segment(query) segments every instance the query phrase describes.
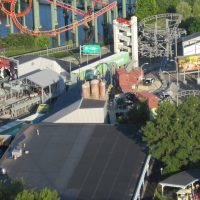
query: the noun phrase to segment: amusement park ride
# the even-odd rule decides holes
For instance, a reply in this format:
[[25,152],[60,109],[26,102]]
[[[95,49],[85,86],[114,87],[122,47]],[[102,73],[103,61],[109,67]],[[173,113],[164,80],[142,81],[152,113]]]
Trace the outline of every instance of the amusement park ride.
[[[111,10],[117,6],[117,1],[116,1],[109,3],[105,3],[104,1],[96,0],[91,0],[94,5],[99,5],[103,7],[98,11],[96,12],[91,11],[93,10],[88,10],[88,12],[86,12],[71,5],[58,0],[56,1],[50,0],[46,0],[50,5],[54,5],[76,14],[83,17],[82,18],[82,19],[71,24],[61,27],[50,30],[40,31],[42,30],[32,30],[30,29],[26,26],[21,24],[19,18],[23,17],[29,14],[32,8],[33,2],[35,0],[31,0],[27,1],[29,2],[28,6],[24,11],[16,13],[16,6],[17,0],[0,0],[0,11],[2,12],[11,18],[16,27],[22,32],[33,36],[40,36],[44,35],[52,37],[60,34],[67,31],[74,29],[91,21],[94,20],[105,13]],[[6,8],[9,7],[9,9]]]

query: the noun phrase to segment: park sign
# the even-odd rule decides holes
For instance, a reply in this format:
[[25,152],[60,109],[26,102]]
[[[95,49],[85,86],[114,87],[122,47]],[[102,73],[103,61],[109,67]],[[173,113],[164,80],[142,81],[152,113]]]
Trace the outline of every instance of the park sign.
[[101,50],[100,45],[84,45],[82,49],[83,54],[100,54],[101,52]]

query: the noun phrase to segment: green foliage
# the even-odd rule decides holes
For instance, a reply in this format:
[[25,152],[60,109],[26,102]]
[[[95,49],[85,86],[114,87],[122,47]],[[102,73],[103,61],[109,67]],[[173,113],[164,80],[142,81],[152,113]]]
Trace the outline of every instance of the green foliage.
[[136,8],[135,15],[140,19],[142,19],[149,16],[154,15],[157,13],[157,7],[156,0],[137,0],[136,3]]
[[133,110],[129,111],[128,116],[129,121],[133,123],[141,124],[145,124],[146,122],[149,118],[149,109],[146,101],[142,100],[144,101],[140,101],[136,108]]
[[195,33],[200,31],[200,17],[195,17],[197,18],[192,18],[193,20],[192,19],[190,25],[189,23],[188,32],[190,34]]
[[51,190],[47,188],[44,188],[44,189],[38,192],[33,192],[28,190],[24,190],[20,193],[19,193],[15,199],[16,200],[60,200],[60,198],[55,190]]
[[34,46],[34,37],[29,35],[23,34],[17,33],[19,34],[11,34],[6,37],[2,38],[1,37],[2,43],[3,48],[18,48],[23,46],[24,47],[28,47],[30,48]]
[[47,188],[45,188],[42,190],[38,192],[31,191],[28,189],[27,189],[22,180],[18,180],[18,181],[3,183],[4,182],[0,182],[0,199],[3,200],[60,200],[60,198],[58,194],[55,190],[51,190]]
[[35,197],[34,192],[32,192],[28,190],[24,190],[20,193],[19,193],[15,199],[16,200],[35,200]]
[[195,0],[183,0],[186,2],[191,6],[193,6]]
[[195,0],[194,4],[193,5],[193,16],[198,17],[200,16],[200,0]]
[[165,172],[175,172],[181,169],[182,166],[185,166],[191,163],[197,163],[200,159],[200,151],[199,147],[200,139],[199,135],[200,125],[200,100],[196,97],[191,96],[186,99],[178,108],[173,104],[167,101],[161,104],[158,109],[157,113],[157,117],[154,121],[148,122],[144,128],[142,128],[143,138],[147,143],[150,153],[156,158],[162,161],[165,166]]
[[168,1],[164,0],[157,0],[158,10],[157,8],[159,14],[160,13],[166,13],[171,12],[169,13],[174,12],[176,11],[176,8],[180,1],[178,0],[166,0]]
[[12,200],[16,198],[14,197],[16,197],[18,193],[23,191],[25,187],[22,181],[20,179],[19,181],[15,181],[11,183],[4,183],[0,182],[0,199],[3,200]]
[[183,19],[186,19],[190,17],[191,15],[192,8],[189,4],[189,3],[182,1],[177,5],[176,9],[178,14],[179,13],[183,15]]
[[36,200],[60,200],[60,198],[55,190],[51,190],[47,188],[44,188],[44,189],[36,194],[36,198],[37,196]]
[[42,48],[45,48],[50,46],[50,41],[48,36],[38,36],[40,37],[36,37],[35,40],[35,46]]

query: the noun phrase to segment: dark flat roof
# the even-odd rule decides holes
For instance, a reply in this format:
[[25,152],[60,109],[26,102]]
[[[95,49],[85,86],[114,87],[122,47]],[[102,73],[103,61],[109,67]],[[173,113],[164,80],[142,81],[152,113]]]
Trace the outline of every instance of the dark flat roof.
[[[27,185],[31,188],[36,190],[44,187],[55,188],[60,194],[63,199],[72,200],[105,200],[109,199],[116,200],[123,200],[131,199],[133,192],[136,188],[137,182],[146,158],[145,147],[141,145],[138,136],[138,130],[133,126],[96,125],[76,124],[41,124],[36,127],[30,126],[23,132],[24,136],[18,135],[13,142],[16,147],[16,140],[22,144],[26,143],[26,150],[29,150],[29,154],[21,157],[16,160],[8,158],[9,152],[7,152],[1,160],[0,166],[6,168],[8,176],[12,179],[16,179],[22,177]],[[39,128],[39,135],[36,134],[36,128]]]
[[106,102],[105,100],[101,100],[89,99],[83,99],[80,106],[80,109],[89,108],[103,108]]
[[195,38],[200,36],[200,32],[195,33],[184,37],[183,36],[183,41],[187,41],[195,39]]

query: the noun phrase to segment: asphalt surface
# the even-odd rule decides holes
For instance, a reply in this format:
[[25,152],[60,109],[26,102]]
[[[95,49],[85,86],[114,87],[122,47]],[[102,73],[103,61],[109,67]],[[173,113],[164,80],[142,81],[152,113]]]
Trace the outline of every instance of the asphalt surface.
[[[143,166],[146,156],[146,151],[145,147],[141,142],[138,136],[138,130],[135,126],[94,125],[72,124],[43,124],[36,127],[29,127],[24,134],[25,137],[16,138],[14,143],[23,146],[24,142],[26,146],[24,150],[29,150],[29,155],[24,155],[16,160],[11,159],[9,156],[11,152],[6,153],[5,157],[1,161],[0,166],[6,168],[9,178],[16,179],[22,177],[27,185],[32,189],[36,190],[45,187],[56,189],[64,200],[87,200],[92,199],[97,200],[126,200],[131,199]],[[39,129],[39,135],[36,134],[36,128]]]

